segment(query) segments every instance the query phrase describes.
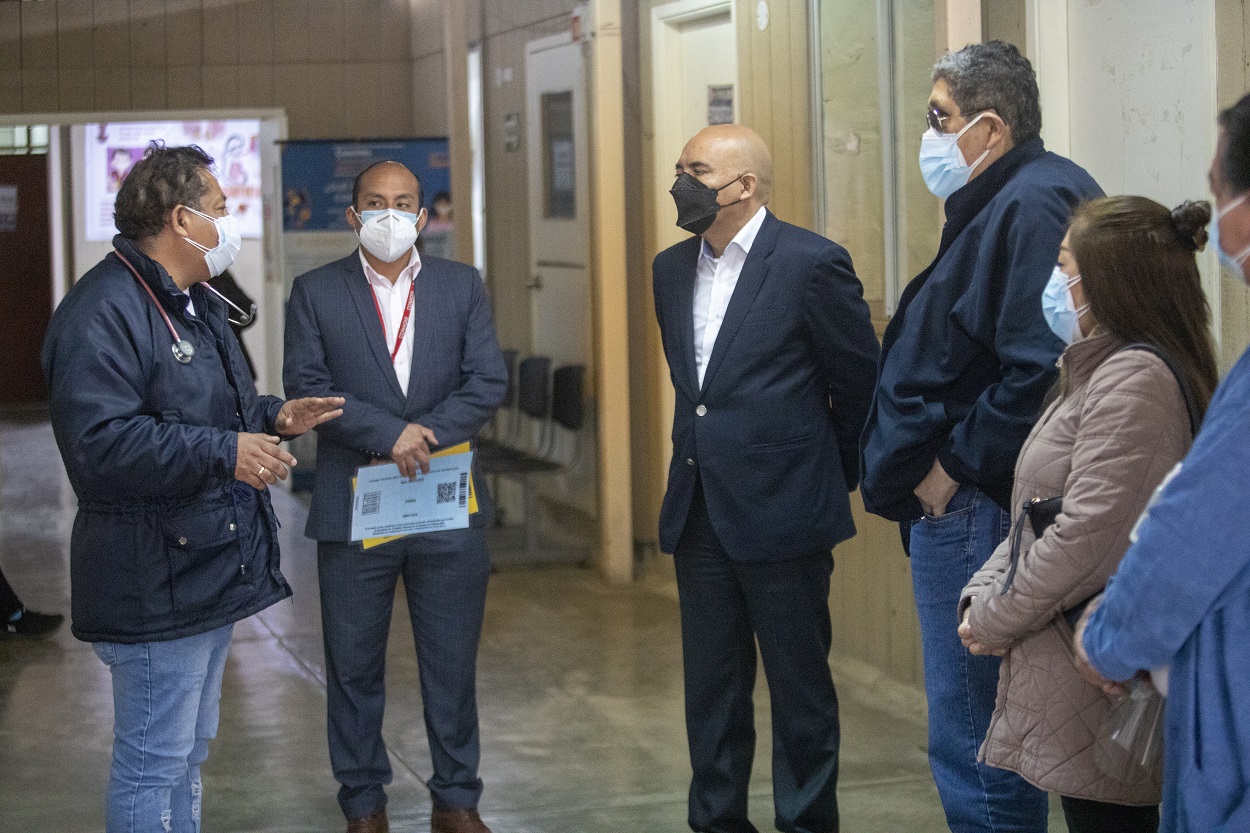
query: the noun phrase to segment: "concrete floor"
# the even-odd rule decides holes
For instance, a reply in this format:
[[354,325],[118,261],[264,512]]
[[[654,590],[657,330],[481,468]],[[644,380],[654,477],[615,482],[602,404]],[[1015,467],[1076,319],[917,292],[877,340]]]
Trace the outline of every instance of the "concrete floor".
[[[683,720],[678,615],[670,561],[663,557],[632,587],[611,589],[590,570],[570,566],[500,568],[492,578],[478,668],[485,793],[481,813],[496,833],[600,833],[684,831],[688,773]],[[344,829],[324,746],[325,696],[314,546],[302,536],[305,510],[299,501],[278,490],[274,501],[283,524],[283,566],[296,597],[237,625],[224,685],[220,731],[205,768],[205,831],[332,831]],[[44,641],[0,641],[0,832],[81,833],[100,830],[111,743],[111,692],[107,669],[65,628]],[[842,705],[843,740],[839,791],[844,830],[860,833],[939,831],[945,828],[926,762],[923,717],[915,691],[886,691],[836,655],[832,660]],[[26,605],[44,611],[68,611],[68,543],[75,505],[46,422],[37,415],[0,417],[0,564]],[[388,658],[389,698],[385,734],[395,771],[389,806],[393,831],[428,831],[429,797],[422,781],[431,770],[420,712],[416,665],[400,592]],[[761,681],[757,698],[758,749],[751,796],[753,821],[761,831],[772,830],[767,692]],[[1052,808],[1052,830],[1064,830],[1057,808]]]

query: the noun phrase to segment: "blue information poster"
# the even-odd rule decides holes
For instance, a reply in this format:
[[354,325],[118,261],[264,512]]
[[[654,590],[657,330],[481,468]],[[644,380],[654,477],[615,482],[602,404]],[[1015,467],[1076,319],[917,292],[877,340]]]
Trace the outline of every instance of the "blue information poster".
[[344,216],[351,201],[353,181],[360,172],[373,163],[388,160],[401,162],[417,175],[423,186],[425,206],[433,214],[432,204],[436,194],[449,195],[450,185],[448,140],[444,138],[353,140],[301,140],[283,142],[281,155],[284,198],[284,230],[288,232],[311,231],[351,231]]

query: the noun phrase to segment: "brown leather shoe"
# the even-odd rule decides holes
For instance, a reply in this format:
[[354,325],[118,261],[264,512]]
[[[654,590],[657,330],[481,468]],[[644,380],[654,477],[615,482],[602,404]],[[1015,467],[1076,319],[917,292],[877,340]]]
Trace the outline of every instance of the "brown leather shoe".
[[431,833],[492,833],[483,822],[476,808],[441,808],[435,807],[431,816]]
[[389,826],[387,814],[385,809],[381,809],[364,817],[348,820],[347,827],[347,833],[389,833]]

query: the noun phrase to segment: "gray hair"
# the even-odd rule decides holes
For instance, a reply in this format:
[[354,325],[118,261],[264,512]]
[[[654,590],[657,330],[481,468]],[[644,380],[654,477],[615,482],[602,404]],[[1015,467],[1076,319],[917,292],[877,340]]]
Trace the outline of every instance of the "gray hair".
[[1223,155],[1217,161],[1217,171],[1220,178],[1237,193],[1250,190],[1250,93],[1240,99],[1237,103],[1221,112],[1218,118],[1219,125],[1224,129],[1226,136]]
[[135,164],[122,183],[115,200],[114,223],[121,236],[129,240],[140,241],[156,236],[163,230],[169,212],[179,204],[198,209],[210,188],[205,176],[213,163],[212,158],[196,145],[168,147],[154,140],[149,145],[142,160]]
[[979,44],[971,44],[956,52],[943,55],[935,64],[932,71],[932,81],[944,80],[950,88],[950,93],[962,114],[969,117],[981,111],[993,109],[1011,129],[1013,142],[1019,144],[1039,136],[1041,125],[1040,95],[1034,71],[1029,61],[1011,44],[995,40]]

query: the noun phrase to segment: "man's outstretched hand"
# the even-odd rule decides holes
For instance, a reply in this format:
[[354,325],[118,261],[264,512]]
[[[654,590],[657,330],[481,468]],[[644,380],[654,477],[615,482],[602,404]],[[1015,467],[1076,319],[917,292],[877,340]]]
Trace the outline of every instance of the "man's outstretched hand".
[[343,413],[342,407],[345,401],[344,397],[308,397],[286,401],[275,419],[275,427],[281,436],[290,437],[305,433],[315,427],[339,416]]

